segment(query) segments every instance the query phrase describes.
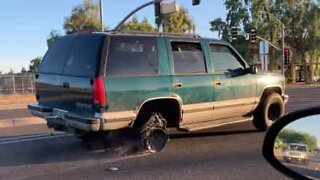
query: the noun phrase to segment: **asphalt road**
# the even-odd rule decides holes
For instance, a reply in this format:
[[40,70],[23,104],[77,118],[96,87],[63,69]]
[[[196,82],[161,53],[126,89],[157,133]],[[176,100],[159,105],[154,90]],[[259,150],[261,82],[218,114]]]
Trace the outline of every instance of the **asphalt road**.
[[288,168],[300,174],[311,177],[314,179],[320,179],[320,157],[318,156],[314,156],[310,155],[308,162],[308,164],[302,164],[302,162],[297,161],[293,161],[287,162],[284,160],[282,154],[281,156],[277,156],[277,159]]
[[[151,155],[138,151],[131,145],[130,141],[122,141],[98,143],[92,146],[82,143],[74,137],[67,134],[52,136],[26,137],[22,138],[0,139],[0,179],[247,179],[288,179],[270,167],[261,155],[261,150],[264,133],[257,132],[249,122],[230,126],[222,127],[204,132],[191,133],[187,134],[175,133],[171,135],[171,140],[165,150],[160,153]],[[288,89],[288,93],[290,98],[287,108],[288,112],[309,107],[320,105],[320,88],[310,88],[296,88]]]
[[303,174],[307,176],[311,177],[315,179],[320,179],[320,157],[317,157],[311,156],[307,165],[302,165],[298,163],[284,163],[286,167],[287,167],[296,172],[300,174]]

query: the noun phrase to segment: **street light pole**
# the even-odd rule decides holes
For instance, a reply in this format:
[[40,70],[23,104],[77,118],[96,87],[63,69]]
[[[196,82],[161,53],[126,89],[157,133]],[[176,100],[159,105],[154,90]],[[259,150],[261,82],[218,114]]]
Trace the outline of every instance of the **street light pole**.
[[100,7],[100,21],[101,31],[103,32],[104,31],[103,18],[103,0],[101,0],[99,1]]

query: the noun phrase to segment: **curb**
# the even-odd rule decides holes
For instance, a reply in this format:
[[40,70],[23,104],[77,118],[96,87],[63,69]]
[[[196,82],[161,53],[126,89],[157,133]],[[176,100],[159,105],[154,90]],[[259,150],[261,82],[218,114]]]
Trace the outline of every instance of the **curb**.
[[22,118],[8,119],[0,120],[0,128],[3,128],[18,127],[31,125],[46,124],[46,121],[44,119],[32,117],[27,117],[29,118]]
[[27,109],[27,105],[30,104],[31,104],[33,103],[30,103],[26,104],[16,104],[4,105],[0,105],[0,110],[7,110],[22,109]]

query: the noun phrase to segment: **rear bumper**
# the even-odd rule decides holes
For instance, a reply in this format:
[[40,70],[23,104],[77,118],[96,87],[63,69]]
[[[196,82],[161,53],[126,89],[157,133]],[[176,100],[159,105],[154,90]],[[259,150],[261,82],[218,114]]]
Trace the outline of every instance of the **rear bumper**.
[[32,115],[42,118],[43,118],[47,121],[48,127],[52,128],[53,127],[59,129],[59,128],[64,129],[72,128],[90,132],[91,131],[98,131],[100,130],[100,126],[101,120],[98,118],[86,118],[77,116],[66,111],[60,110],[61,109],[50,108],[36,104],[32,104],[34,105],[28,105],[28,108]]
[[111,112],[101,113],[96,113],[94,118],[89,117],[81,117],[79,116],[60,109],[46,107],[38,104],[28,105],[29,112],[35,116],[45,119],[49,128],[55,128],[64,131],[68,131],[68,129],[76,129],[86,131],[88,132],[93,131],[104,131],[120,129],[129,127],[137,115],[133,111]]

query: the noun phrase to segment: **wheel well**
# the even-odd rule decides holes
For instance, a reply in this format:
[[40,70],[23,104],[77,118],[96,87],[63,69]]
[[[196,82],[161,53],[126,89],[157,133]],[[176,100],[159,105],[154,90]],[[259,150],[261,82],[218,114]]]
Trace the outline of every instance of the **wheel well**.
[[264,102],[267,97],[271,94],[273,93],[277,93],[281,95],[282,95],[282,91],[280,87],[271,87],[266,89],[265,89],[261,97],[260,102]]
[[178,101],[174,99],[158,99],[160,100],[155,100],[149,101],[142,105],[142,106],[139,111],[136,119],[133,125],[137,126],[141,125],[148,119],[152,112],[160,112],[167,122],[167,127],[178,127],[181,117],[181,109],[180,105]]

